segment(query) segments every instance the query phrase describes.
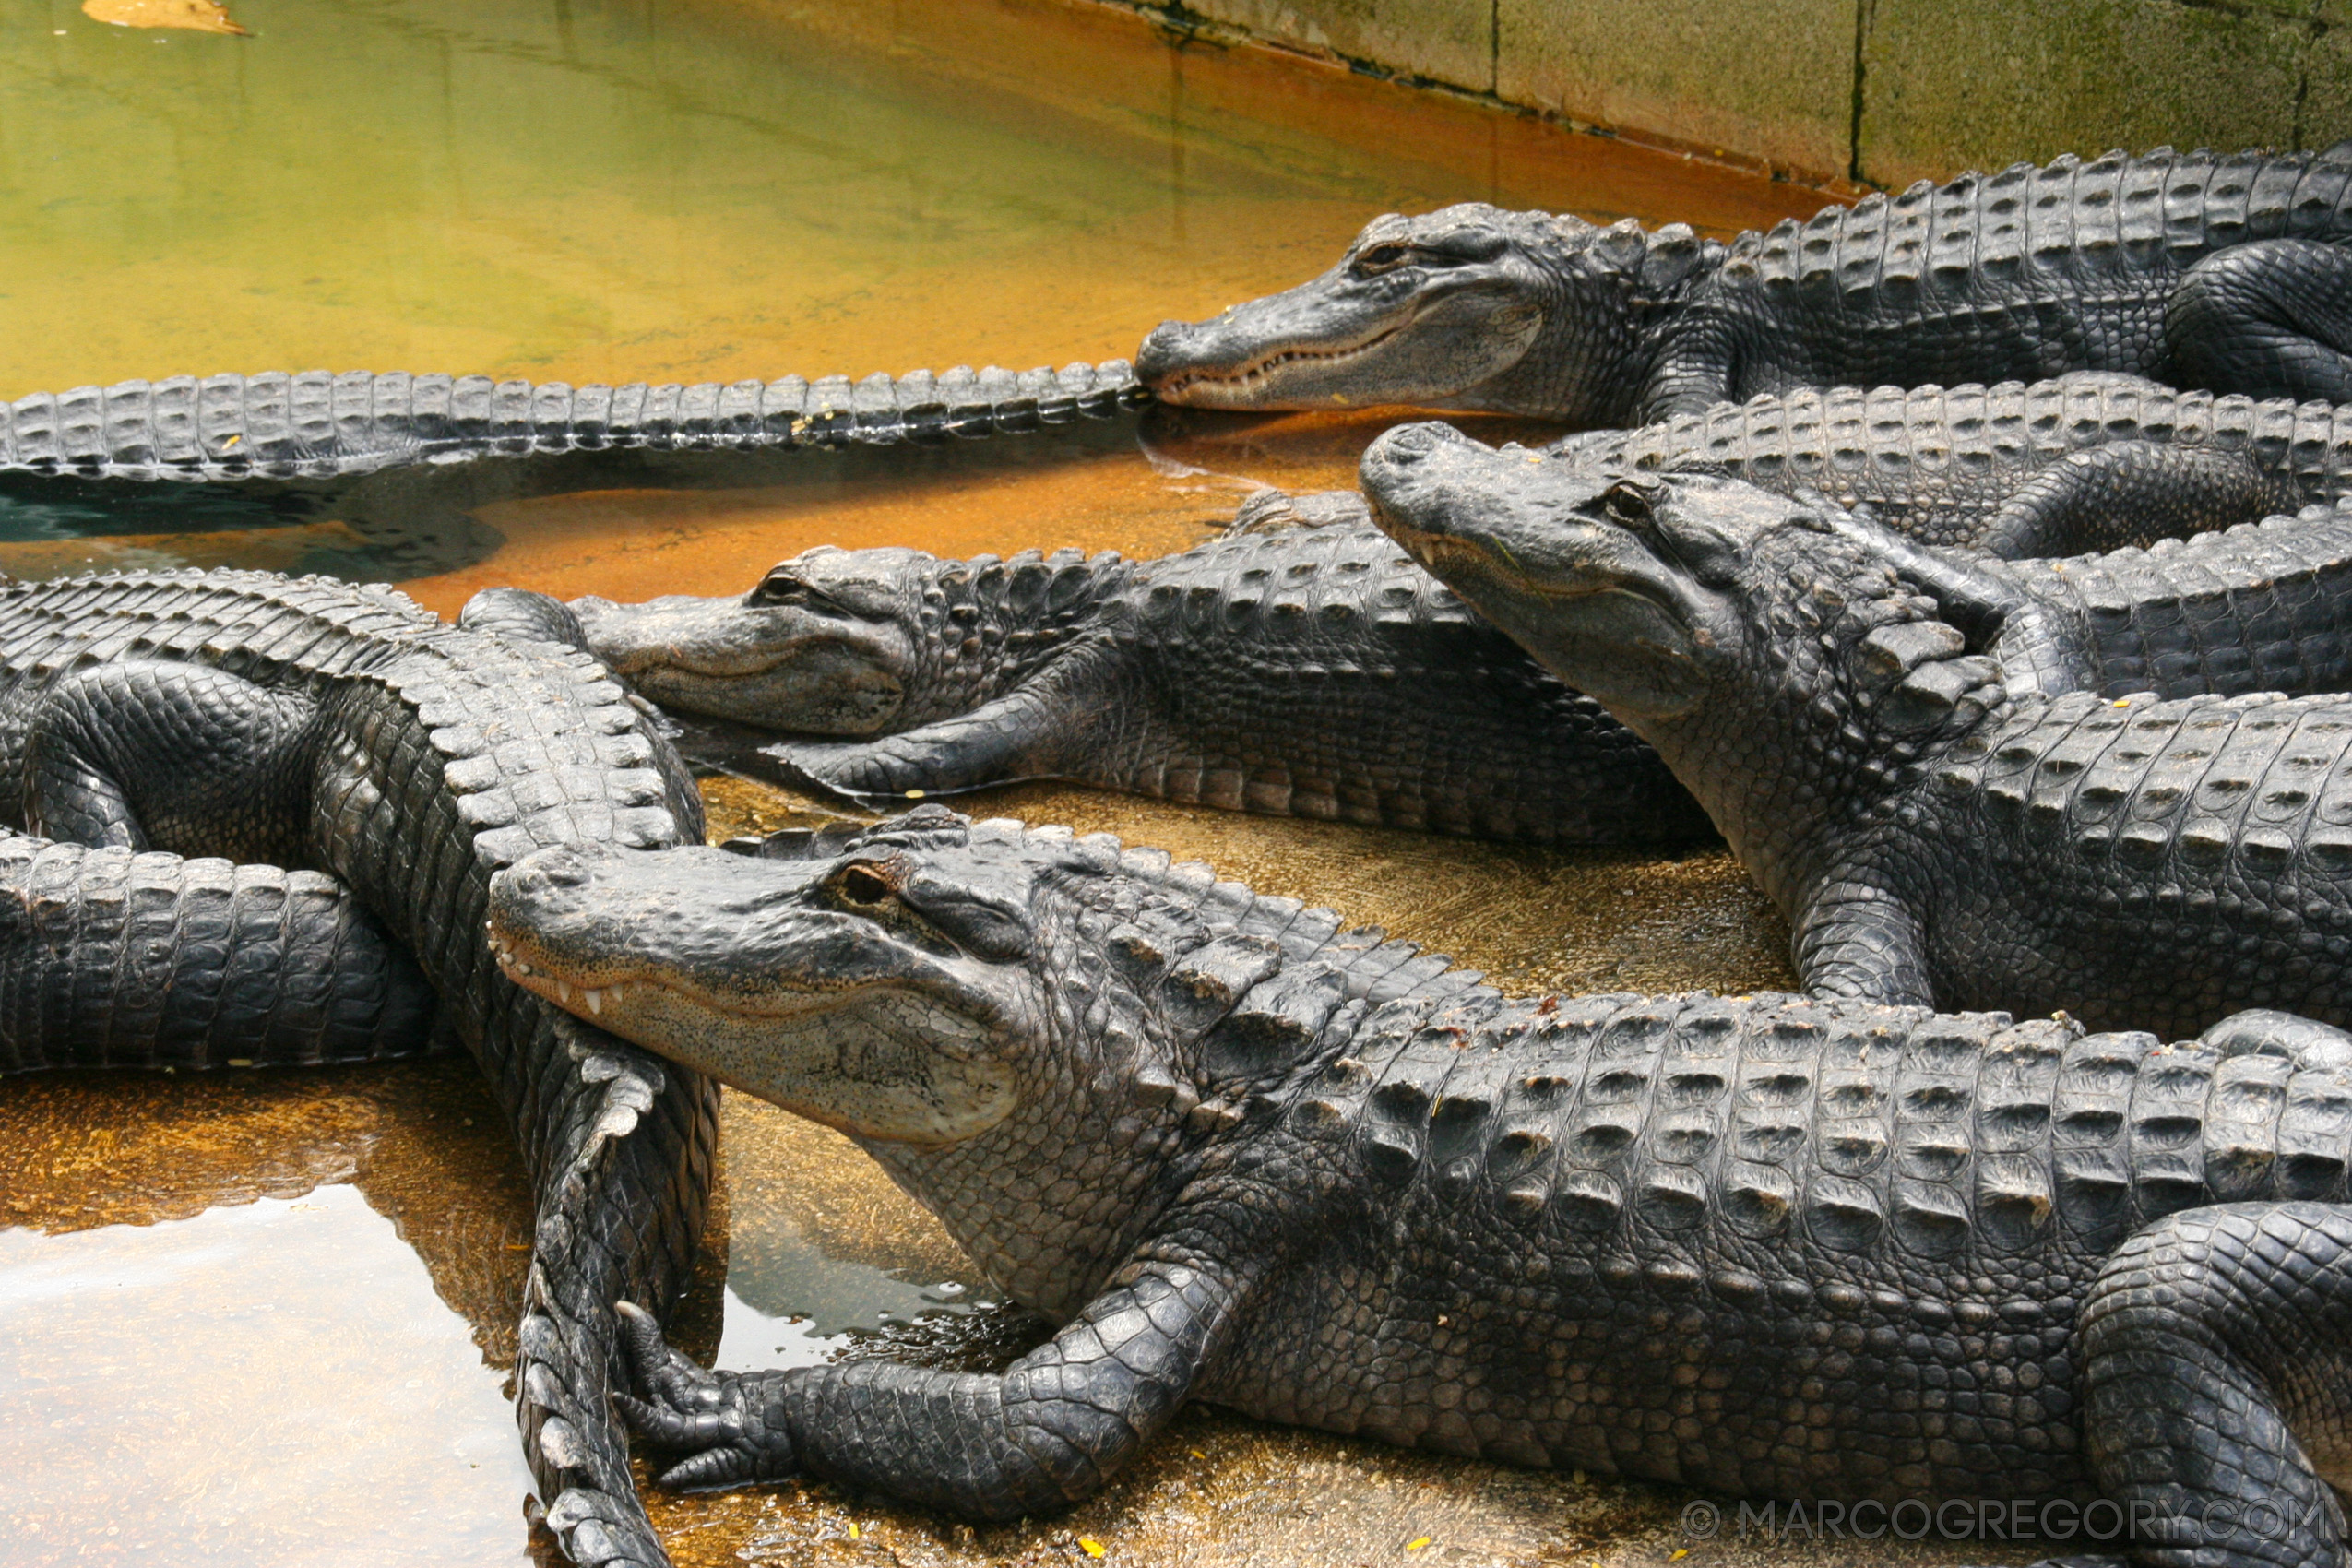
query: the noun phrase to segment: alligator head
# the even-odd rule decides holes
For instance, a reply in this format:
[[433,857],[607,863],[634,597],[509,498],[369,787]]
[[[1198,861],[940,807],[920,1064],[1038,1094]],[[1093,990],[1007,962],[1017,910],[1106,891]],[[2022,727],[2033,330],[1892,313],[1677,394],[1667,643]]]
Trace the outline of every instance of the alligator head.
[[1159,399],[1179,405],[1235,410],[1323,409],[1400,405],[1510,412],[1584,423],[1628,424],[1639,395],[1646,316],[1670,301],[1721,253],[1680,224],[1649,234],[1630,220],[1603,229],[1574,218],[1466,203],[1420,217],[1381,216],[1365,228],[1335,268],[1286,292],[1239,304],[1203,323],[1164,322],[1147,337],[1135,360],[1136,374]]
[[620,603],[592,596],[568,601],[593,654],[646,696],[659,703],[763,727],[820,734],[862,737],[883,732],[899,714],[917,660],[914,630],[919,620],[922,568],[934,563],[924,552],[902,549],[845,550],[822,546],[776,566],[744,596],[731,597],[666,596],[639,603]]
[[1360,475],[1377,522],[1426,567],[1515,639],[1562,681],[1592,695],[1654,744],[1737,847],[1756,844],[1759,819],[1784,839],[1806,814],[1844,816],[1884,791],[1935,737],[1966,728],[2003,699],[1997,671],[1883,553],[1883,532],[1814,498],[1789,499],[1711,472],[1598,473],[1515,447],[1490,448],[1440,423],[1394,428],[1366,452]]
[[774,837],[754,857],[705,848],[642,854],[565,849],[527,857],[492,884],[492,945],[516,982],[641,1045],[853,1136],[937,1215],[1003,1287],[1034,1305],[1080,1301],[1097,1265],[1112,1267],[1135,1218],[1175,1192],[1218,1130],[1241,1121],[1243,1103],[1321,1063],[1323,1027],[1350,998],[1408,961],[1440,975],[1446,967],[1369,932],[1343,932],[1336,917],[1216,881],[1204,866],[1172,866],[1163,853],[1003,822],[975,824],[934,805],[874,826]]
[[742,598],[666,597],[629,605],[589,596],[568,603],[588,649],[652,701],[742,723],[802,734],[869,739],[968,712],[1021,683],[1082,630],[1096,609],[1096,598],[1125,567],[1115,552],[1089,557],[1075,550],[954,561],[899,547],[848,551],[825,545],[779,564]]

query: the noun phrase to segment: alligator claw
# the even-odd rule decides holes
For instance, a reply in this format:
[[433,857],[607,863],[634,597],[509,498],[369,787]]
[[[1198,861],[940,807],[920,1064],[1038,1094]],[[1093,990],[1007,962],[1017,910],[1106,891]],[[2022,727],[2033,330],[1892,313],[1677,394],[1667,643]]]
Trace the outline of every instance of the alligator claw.
[[754,1458],[746,1452],[735,1449],[710,1449],[697,1455],[661,1473],[656,1479],[667,1490],[709,1490],[735,1486],[759,1479]]
[[780,1374],[752,1376],[704,1370],[667,1343],[650,1313],[624,1301],[614,1306],[636,1394],[614,1393],[613,1403],[633,1428],[658,1447],[690,1451],[688,1457],[660,1475],[661,1484],[671,1487],[708,1489],[782,1477],[794,1469],[791,1440],[770,1394]]

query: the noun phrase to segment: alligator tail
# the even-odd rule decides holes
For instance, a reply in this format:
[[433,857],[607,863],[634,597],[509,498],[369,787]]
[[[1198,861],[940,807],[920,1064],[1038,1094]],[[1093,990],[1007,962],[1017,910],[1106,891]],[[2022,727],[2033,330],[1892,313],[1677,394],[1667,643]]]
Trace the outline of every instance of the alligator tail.
[[[589,840],[652,849],[702,839],[701,802],[683,766],[598,662],[540,641],[509,641],[438,628],[421,638],[416,655],[378,666],[349,683],[332,716],[332,732],[350,739],[350,778],[330,789],[321,834],[336,870],[405,943],[445,999],[457,999],[462,1028],[514,1124],[537,1194],[537,1222],[516,1368],[516,1408],[548,1523],[576,1562],[593,1568],[665,1568],[668,1561],[631,1482],[625,1438],[608,1397],[620,1364],[614,1300],[671,1303],[686,1282],[715,1171],[718,1095],[713,1080],[659,1060],[521,990],[499,972],[483,935],[490,875],[537,847]],[[508,719],[518,704],[544,709],[544,721],[519,734]]]
[[206,1068],[362,1063],[419,1054],[440,1042],[433,1028],[435,996],[413,961],[334,879],[315,872],[79,845],[0,831],[0,1074],[48,1068]]
[[30,395],[0,406],[0,470],[140,481],[343,478],[401,466],[591,450],[754,450],[894,444],[984,436],[1114,415],[1148,398],[1125,360],[1015,373],[994,367],[849,377],[608,386],[428,374],[313,372],[168,378]]

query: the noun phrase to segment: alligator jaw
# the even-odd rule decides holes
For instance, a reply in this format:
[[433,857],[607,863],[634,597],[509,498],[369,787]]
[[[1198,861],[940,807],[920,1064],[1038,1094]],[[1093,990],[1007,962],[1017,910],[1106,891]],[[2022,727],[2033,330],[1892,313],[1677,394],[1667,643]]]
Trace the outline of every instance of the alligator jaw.
[[1598,698],[1640,732],[1646,722],[1687,716],[1705,697],[1709,650],[1724,631],[1709,596],[1681,562],[1650,539],[1613,521],[1610,506],[1623,486],[1643,493],[1662,492],[1667,481],[1583,471],[1528,452],[1487,447],[1442,423],[1392,428],[1366,452],[1360,473],[1376,522],[1426,568],[1520,643],[1560,679]]
[[[1267,350],[1237,368],[1226,370],[1209,364],[1170,373],[1155,388],[1155,395],[1164,401],[1182,406],[1247,410],[1277,407],[1280,393],[1269,385],[1287,365],[1311,363],[1325,374],[1361,361],[1411,324],[1406,321],[1382,329],[1358,342],[1333,348],[1313,347],[1301,341]],[[1344,391],[1334,391],[1327,398],[1335,406],[1347,406],[1352,401]],[[1170,325],[1165,323],[1146,344],[1146,356]]]

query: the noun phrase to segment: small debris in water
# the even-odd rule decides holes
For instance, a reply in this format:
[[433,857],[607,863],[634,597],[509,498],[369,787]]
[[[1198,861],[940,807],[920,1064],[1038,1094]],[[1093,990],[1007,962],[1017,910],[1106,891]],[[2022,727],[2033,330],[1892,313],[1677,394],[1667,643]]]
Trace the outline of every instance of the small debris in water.
[[1091,1538],[1078,1538],[1078,1546],[1091,1558],[1103,1558],[1106,1554],[1106,1550],[1102,1544]]
[[83,0],[82,12],[95,20],[121,27],[179,29],[225,34],[248,35],[248,30],[232,20],[224,6],[214,0]]

